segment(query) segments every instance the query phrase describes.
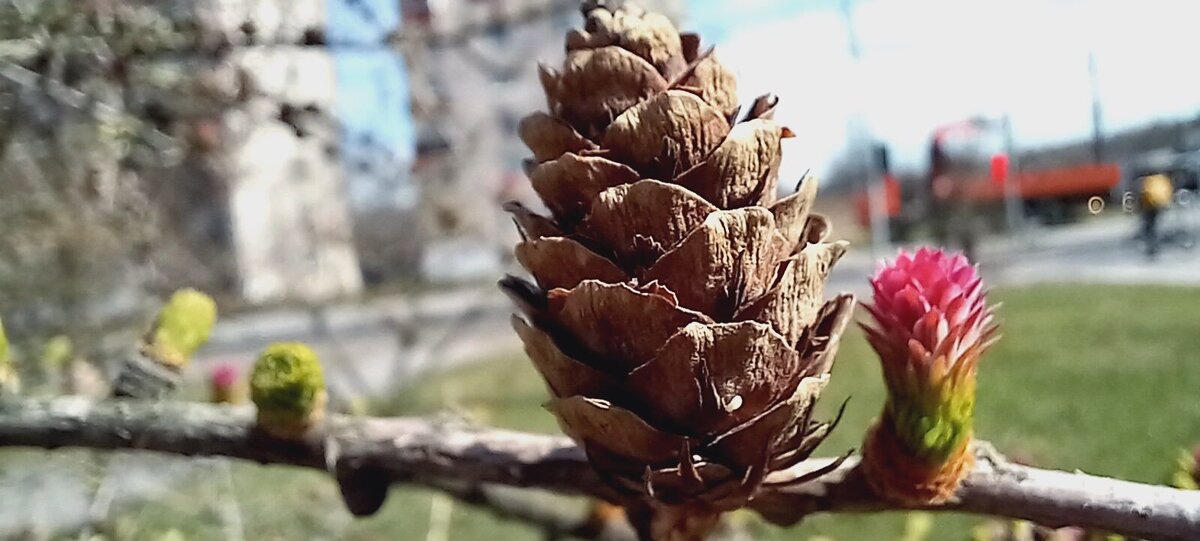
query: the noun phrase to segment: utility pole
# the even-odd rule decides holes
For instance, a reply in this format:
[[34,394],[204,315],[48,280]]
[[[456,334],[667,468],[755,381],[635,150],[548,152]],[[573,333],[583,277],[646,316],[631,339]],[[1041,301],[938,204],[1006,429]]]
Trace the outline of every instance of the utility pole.
[[1094,50],[1089,47],[1088,54],[1088,64],[1089,80],[1092,100],[1093,148],[1093,159],[1095,163],[1100,163],[1104,160],[1103,143],[1103,123],[1102,108],[1097,73],[1097,69]]
[[[889,232],[886,214],[886,195],[881,175],[875,168],[874,142],[866,121],[863,103],[858,103],[853,109],[848,127],[850,152],[859,152],[864,168],[864,175],[860,180],[860,185],[867,195],[873,257],[877,259],[890,250]],[[850,52],[855,82],[865,85],[866,80],[864,67],[861,61],[861,47],[856,30],[853,13],[853,0],[843,0],[841,5],[846,24]],[[866,87],[859,90],[867,93]]]
[[1004,151],[1008,158],[1008,165],[1004,180],[1005,211],[1009,232],[1016,233],[1023,229],[1024,220],[1023,211],[1017,192],[1017,177],[1019,170],[1019,163],[1014,141],[1011,119],[1009,114],[1005,113],[1001,120],[1004,136]]

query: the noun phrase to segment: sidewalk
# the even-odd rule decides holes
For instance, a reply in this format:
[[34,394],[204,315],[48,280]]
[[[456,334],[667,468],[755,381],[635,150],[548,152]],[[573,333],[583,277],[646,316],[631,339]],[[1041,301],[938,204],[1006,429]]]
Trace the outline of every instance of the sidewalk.
[[207,351],[220,351],[224,349],[241,349],[248,342],[295,340],[312,334],[322,318],[330,331],[343,335],[352,335],[363,330],[381,327],[387,321],[401,325],[454,318],[469,308],[488,309],[507,309],[509,303],[494,285],[476,286],[453,290],[442,290],[416,294],[394,295],[374,298],[364,301],[348,301],[308,309],[292,307],[268,309],[261,311],[220,318],[206,347]]
[[[1119,215],[1062,226],[1032,226],[1016,236],[983,238],[978,249],[979,263],[984,276],[991,285],[1028,285],[1040,283],[1085,283],[1139,285],[1155,284],[1185,286],[1200,286],[1200,246],[1189,249],[1169,245],[1155,262],[1148,260],[1132,237],[1139,226],[1136,215]],[[864,282],[857,288],[851,287],[853,292],[867,292],[865,277],[874,271],[875,264],[869,246],[853,246],[836,268],[830,283],[841,285],[857,278]],[[1200,224],[1200,208],[1191,208],[1187,214],[1174,215],[1164,226],[1192,225],[1194,233],[1200,234],[1194,227]],[[894,257],[898,246],[886,252],[886,257]],[[921,243],[902,246],[914,251]]]

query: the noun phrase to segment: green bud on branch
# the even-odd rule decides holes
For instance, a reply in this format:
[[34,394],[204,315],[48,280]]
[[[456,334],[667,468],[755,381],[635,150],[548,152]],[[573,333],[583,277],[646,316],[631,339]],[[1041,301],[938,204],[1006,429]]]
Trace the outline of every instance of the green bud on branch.
[[144,339],[143,353],[160,363],[179,369],[185,366],[194,352],[206,343],[217,318],[217,311],[215,303],[211,297],[195,289],[182,289],[175,292],[165,306],[161,309],[155,322]]
[[304,343],[277,343],[268,347],[257,360],[250,379],[251,398],[257,408],[258,426],[268,433],[277,437],[288,439],[298,438],[323,419],[327,397],[322,369],[317,355]]

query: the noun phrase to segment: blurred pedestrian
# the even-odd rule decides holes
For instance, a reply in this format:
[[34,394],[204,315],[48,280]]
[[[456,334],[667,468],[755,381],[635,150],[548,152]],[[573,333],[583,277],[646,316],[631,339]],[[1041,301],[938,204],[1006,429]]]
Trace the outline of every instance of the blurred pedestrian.
[[1159,230],[1160,214],[1170,206],[1174,193],[1173,185],[1169,176],[1163,173],[1155,173],[1139,177],[1139,208],[1141,216],[1141,236],[1145,244],[1147,256],[1152,259],[1156,257],[1159,251],[1161,242]]
[[970,164],[954,163],[945,152],[940,141],[935,139],[931,149],[930,192],[930,205],[933,235],[939,245],[949,248],[957,246],[970,259],[976,259],[977,227],[977,209],[973,208],[966,193],[966,186],[970,178]]

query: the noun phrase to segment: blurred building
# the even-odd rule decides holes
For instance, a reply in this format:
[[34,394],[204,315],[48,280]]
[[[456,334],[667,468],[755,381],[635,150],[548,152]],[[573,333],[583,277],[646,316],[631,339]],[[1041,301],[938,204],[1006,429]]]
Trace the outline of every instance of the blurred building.
[[[202,26],[229,37],[230,59],[222,77],[244,95],[244,103],[224,113],[216,123],[215,174],[225,187],[216,198],[229,204],[214,215],[227,224],[232,280],[244,298],[254,303],[285,299],[314,301],[356,293],[366,278],[373,284],[413,280],[461,282],[493,279],[509,266],[516,233],[500,204],[514,199],[537,205],[521,164],[530,155],[516,134],[520,118],[545,106],[534,62],[561,63],[564,33],[580,24],[579,0],[398,0],[402,22],[390,39],[377,40],[351,28],[331,28],[331,9],[345,11],[346,0],[192,0]],[[339,84],[407,84],[405,91],[377,93],[406,101],[411,110],[416,153],[410,172],[401,172],[395,163],[383,168],[395,182],[358,169],[374,157],[340,123],[351,119],[337,117],[338,96],[363,89],[339,88]],[[355,54],[338,47],[356,39],[362,51],[398,47],[404,67],[400,81],[339,80],[338,54]],[[679,18],[683,0],[641,1],[641,5]],[[361,127],[366,132],[384,120],[375,117]],[[384,1],[365,2],[377,11]]]
[[208,30],[229,36],[231,51],[226,72],[245,96],[243,106],[228,110],[219,121],[219,174],[226,180],[229,205],[230,234],[241,295],[251,303],[288,299],[316,301],[359,292],[362,283],[345,192],[345,173],[338,159],[338,132],[325,120],[337,94],[334,59],[321,42],[327,14],[326,0],[195,0],[199,23]]
[[[530,156],[516,132],[521,117],[546,106],[534,62],[560,63],[564,55],[563,40],[565,32],[580,25],[579,0],[403,0],[402,5],[406,32],[419,33],[424,39],[406,41],[403,52],[409,68],[414,119],[418,125],[418,156],[413,175],[420,188],[419,222],[427,240],[423,250],[422,273],[427,279],[452,281],[491,278],[504,270],[517,235],[500,204],[514,198],[534,205],[537,201],[522,171],[522,161]],[[640,1],[641,5],[678,18],[683,2],[679,0]]]
[[412,177],[420,187],[419,222],[426,239],[420,269],[425,278],[442,282],[490,278],[500,273],[516,236],[499,206],[504,199],[521,198],[520,165],[524,157],[515,128],[522,114],[542,106],[532,59],[560,57],[559,40],[576,16],[571,2],[556,0],[438,1],[410,0],[403,3],[406,31],[424,34],[428,38],[405,43],[404,54],[409,67],[414,118],[418,126],[418,154]]

